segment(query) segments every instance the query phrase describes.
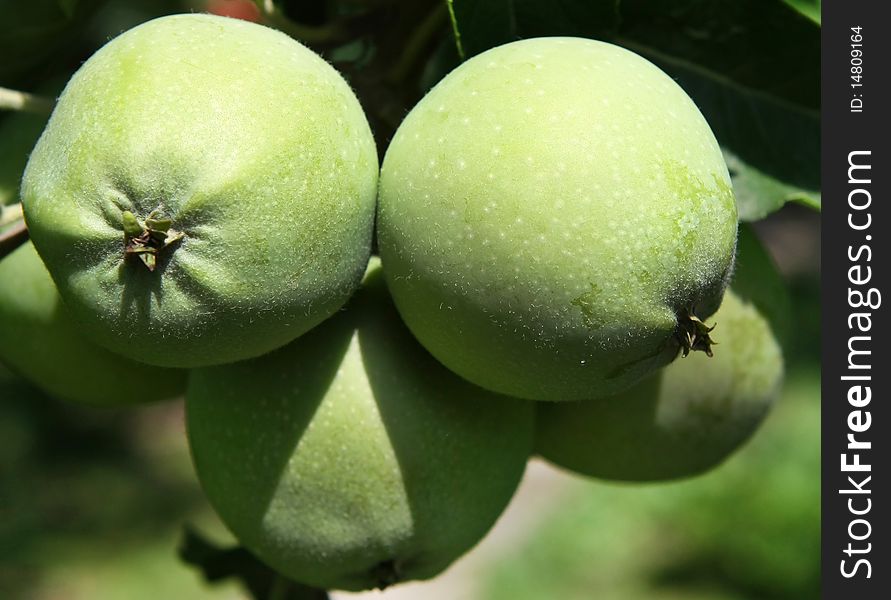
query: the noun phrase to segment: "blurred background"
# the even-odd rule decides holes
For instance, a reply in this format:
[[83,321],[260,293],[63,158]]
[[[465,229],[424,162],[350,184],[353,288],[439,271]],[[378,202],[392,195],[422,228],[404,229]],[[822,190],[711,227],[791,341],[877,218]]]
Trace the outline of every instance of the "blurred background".
[[[791,310],[785,313],[787,375],[781,399],[751,442],[719,468],[693,480],[657,485],[614,485],[576,477],[533,459],[517,496],[494,530],[478,547],[436,580],[360,595],[332,593],[333,598],[528,600],[550,599],[663,600],[812,599],[819,596],[820,518],[820,275],[818,165],[819,2],[802,0],[546,3],[548,20],[529,13],[535,1],[483,0],[447,3],[436,0],[362,0],[298,1],[256,4],[238,1],[0,0],[0,86],[56,96],[69,75],[100,45],[123,30],[161,14],[204,10],[275,24],[322,53],[347,76],[366,108],[382,152],[408,108],[464,57],[517,37],[558,34],[584,35],[620,42],[663,66],[696,99],[726,151],[743,219],[752,225],[786,283]],[[0,599],[247,599],[247,591],[234,579],[208,584],[200,572],[177,558],[185,524],[220,546],[235,544],[202,497],[188,458],[180,400],[131,410],[86,408],[50,399],[0,366]],[[43,126],[44,116],[0,112],[0,203],[12,202],[27,153]],[[463,48],[455,45],[454,27],[462,34]],[[513,6],[512,25],[500,18]],[[784,31],[785,41],[770,37]]]

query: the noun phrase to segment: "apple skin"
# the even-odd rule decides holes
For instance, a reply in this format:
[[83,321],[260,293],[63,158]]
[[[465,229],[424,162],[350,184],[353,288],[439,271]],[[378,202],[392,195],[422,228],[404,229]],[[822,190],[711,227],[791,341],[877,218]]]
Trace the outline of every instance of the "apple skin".
[[779,394],[783,375],[782,351],[766,320],[753,305],[741,300],[731,289],[725,294],[722,306],[714,317],[721,340],[712,359],[699,352],[677,360],[652,376],[616,396],[572,403],[539,403],[537,409],[536,452],[554,464],[579,474],[609,480],[647,482],[690,477],[714,468],[744,444],[758,428]]
[[[259,355],[291,341],[335,312],[359,285],[370,253],[378,166],[375,144],[360,104],[344,79],[319,56],[280,32],[246,21],[191,13],[155,19],[130,30],[105,45],[82,66],[67,85],[29,161],[23,180],[23,206],[32,239],[73,315],[95,341],[123,355],[159,366],[189,367],[223,363]],[[135,255],[125,255],[125,211],[131,212],[141,224],[157,210],[184,237],[158,251],[156,268],[151,272]]]
[[703,320],[717,309],[732,266],[737,230],[737,212],[726,165],[710,128],[690,98],[672,79],[642,57],[608,43],[576,38],[538,38],[509,43],[476,56],[452,71],[418,103],[400,126],[386,154],[381,173],[378,212],[378,243],[389,286],[403,319],[422,344],[447,367],[476,384],[501,393],[536,400],[578,400],[615,393],[677,357],[676,330],[688,311]]
[[507,505],[523,473],[532,446],[534,410],[531,403],[501,397],[465,382],[441,366],[415,341],[400,320],[377,269],[345,310],[289,345],[266,356],[231,365],[193,370],[186,397],[187,429],[197,474],[211,504],[239,540],[264,562],[296,581],[325,589],[362,590],[436,575],[483,537]]
[[118,406],[173,398],[184,393],[187,373],[183,370],[155,367],[135,362],[115,354],[91,342],[84,337],[63,306],[52,280],[31,243],[28,242],[0,261],[0,361],[49,395],[61,399],[93,405]]

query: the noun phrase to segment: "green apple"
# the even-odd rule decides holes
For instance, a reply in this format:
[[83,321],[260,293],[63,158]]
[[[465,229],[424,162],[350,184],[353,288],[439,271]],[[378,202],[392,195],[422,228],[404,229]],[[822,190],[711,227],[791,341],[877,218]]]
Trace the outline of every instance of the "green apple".
[[435,576],[482,538],[507,505],[521,477],[532,446],[534,411],[530,403],[495,395],[458,378],[429,356],[401,323],[377,269],[344,311],[289,345],[263,357],[230,365],[195,370],[190,378],[186,402],[188,434],[196,471],[208,498],[226,524],[248,549],[279,572],[301,583],[327,589],[361,590]]
[[540,403],[537,412],[536,451],[555,464],[578,473],[603,479],[646,482],[694,476],[715,467],[740,447],[760,425],[779,393],[783,372],[782,352],[767,321],[754,305],[740,299],[731,289],[725,294],[723,303],[714,317],[721,334],[721,342],[711,359],[699,353],[680,358],[659,372],[616,396],[572,403]]
[[726,165],[712,132],[693,102],[671,78],[637,54],[603,42],[572,38],[541,38],[514,42],[485,52],[460,65],[427,94],[404,120],[388,149],[381,172],[378,214],[378,242],[387,280],[401,316],[422,344],[446,366],[474,383],[505,394],[538,400],[578,400],[617,392],[675,358],[680,347],[708,349],[707,333],[701,322],[717,309],[732,265],[737,231],[737,212]]
[[49,395],[63,399],[91,404],[112,406],[172,398],[185,392],[186,371],[149,366],[119,356],[87,340],[78,329],[63,306],[50,276],[30,242],[20,247],[0,261],[0,360]]
[[29,161],[23,181],[23,205],[31,236],[72,314],[92,339],[120,354],[151,364],[184,367],[217,364],[259,355],[291,341],[335,312],[358,286],[370,253],[378,166],[375,145],[363,111],[347,82],[323,59],[284,34],[253,23],[209,15],[188,14],[160,18],[131,29],[104,46],[82,66],[67,85]]

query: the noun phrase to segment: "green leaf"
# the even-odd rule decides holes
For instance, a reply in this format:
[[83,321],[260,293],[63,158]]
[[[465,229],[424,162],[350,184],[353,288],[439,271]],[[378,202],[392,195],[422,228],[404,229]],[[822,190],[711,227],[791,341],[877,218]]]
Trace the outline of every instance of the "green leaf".
[[792,310],[788,289],[772,258],[750,225],[741,224],[739,232],[735,270],[730,286],[739,296],[755,305],[768,321],[782,346],[786,349],[791,336]]
[[785,184],[746,163],[730,151],[725,149],[724,154],[733,183],[733,188],[739,211],[739,220],[744,221],[756,221],[779,209],[787,202],[798,202],[817,211],[821,211],[821,198],[818,192],[806,190]]
[[619,0],[453,0],[454,23],[459,33],[465,55],[469,57],[495,46],[519,39],[542,36],[559,35],[586,37],[599,37],[615,30],[619,23]]
[[649,0],[622,0],[621,5],[622,21],[615,38],[621,45],[623,41],[645,55],[663,59],[671,64],[694,68],[712,79],[729,81],[740,87],[793,105],[815,110],[820,106],[820,27],[779,0],[674,0],[667,2],[653,2]]
[[821,0],[784,0],[787,4],[819,25],[821,22]]
[[802,192],[801,194],[794,194],[788,198],[788,201],[796,203],[816,211],[821,212],[821,194],[814,192],[810,193],[806,192]]

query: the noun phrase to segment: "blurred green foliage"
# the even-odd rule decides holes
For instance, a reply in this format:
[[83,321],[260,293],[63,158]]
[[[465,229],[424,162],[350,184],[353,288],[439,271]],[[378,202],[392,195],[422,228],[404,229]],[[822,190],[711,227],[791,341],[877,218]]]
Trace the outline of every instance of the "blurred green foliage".
[[[140,411],[92,409],[51,400],[0,366],[0,592],[3,599],[39,598],[46,582],[56,581],[46,596],[76,598],[136,598],[130,594],[106,595],[107,580],[98,585],[99,571],[118,565],[133,573],[119,573],[116,577],[140,577],[148,592],[164,589],[138,573],[139,563],[165,565],[173,571],[156,581],[188,581],[198,588],[198,578],[175,559],[175,536],[184,517],[204,509],[203,499],[191,472],[178,404],[167,404]],[[72,591],[83,583],[83,594]],[[89,566],[89,571],[80,573],[82,566]]]

